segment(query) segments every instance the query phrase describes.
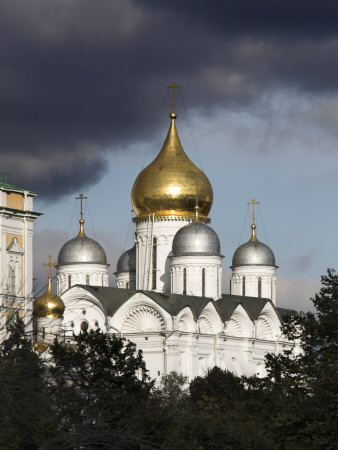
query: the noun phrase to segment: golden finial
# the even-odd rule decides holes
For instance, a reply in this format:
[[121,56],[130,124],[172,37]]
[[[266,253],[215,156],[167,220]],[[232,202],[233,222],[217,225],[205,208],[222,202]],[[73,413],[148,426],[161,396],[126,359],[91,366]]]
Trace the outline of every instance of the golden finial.
[[199,222],[200,221],[199,217],[199,213],[198,196],[198,183],[196,183],[196,203],[194,208],[195,210],[195,222]]
[[48,290],[51,290],[51,286],[52,272],[52,267],[55,266],[53,267],[57,266],[57,263],[53,263],[51,262],[52,256],[51,254],[48,255],[49,261],[48,263],[43,263],[44,268],[45,267],[48,267],[48,280],[49,278],[48,285]]
[[199,216],[199,207],[197,203],[197,199],[196,202],[196,204],[194,208],[195,210],[195,222],[199,222],[200,221]]
[[86,236],[84,230],[83,210],[83,199],[87,199],[89,197],[85,197],[82,193],[79,195],[80,196],[75,198],[76,200],[79,199],[80,201],[80,214],[81,218],[79,222],[80,224],[80,230],[78,236]]
[[246,203],[249,205],[252,205],[252,223],[251,227],[252,231],[252,235],[250,240],[253,241],[257,241],[257,239],[255,231],[256,227],[255,222],[255,218],[254,209],[255,205],[261,204],[259,203],[261,202],[256,202],[255,199],[252,199],[251,202]]
[[173,90],[172,101],[172,105],[171,103],[172,110],[169,116],[172,119],[176,119],[177,115],[174,110],[175,110],[175,89],[178,89],[182,86],[178,86],[175,82],[174,84],[173,82],[171,86],[167,86],[168,89],[172,89]]

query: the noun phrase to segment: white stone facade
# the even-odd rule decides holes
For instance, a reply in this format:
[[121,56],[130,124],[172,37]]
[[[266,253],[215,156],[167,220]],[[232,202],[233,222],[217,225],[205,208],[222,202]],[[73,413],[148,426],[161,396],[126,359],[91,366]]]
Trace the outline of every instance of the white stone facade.
[[240,295],[263,298],[270,298],[275,306],[276,304],[276,268],[272,266],[257,266],[252,265],[248,266],[238,266],[233,268],[231,280],[231,295]]
[[109,286],[108,265],[98,264],[71,264],[67,265],[58,266],[57,279],[57,295],[60,296],[68,289],[75,285]]
[[222,267],[221,262],[222,258],[219,256],[171,256],[171,292],[177,294],[184,294],[196,296],[207,297],[217,299],[222,296],[221,290],[222,284]]
[[[168,295],[162,304],[162,295],[129,291],[129,298],[119,304],[114,298],[117,288],[105,288],[104,297],[111,296],[111,304],[103,305],[99,300],[101,288],[75,286],[62,296],[65,306],[65,310],[61,333],[67,340],[71,340],[73,333],[80,332],[85,321],[88,325],[88,329],[100,329],[106,332],[114,333],[136,343],[138,348],[142,349],[144,358],[151,377],[159,380],[164,375],[174,370],[192,379],[197,376],[206,374],[207,369],[216,365],[224,369],[230,370],[237,375],[265,375],[264,359],[266,352],[278,353],[291,344],[280,333],[281,318],[278,311],[269,300],[260,299],[254,318],[248,302],[256,300],[249,298],[242,303],[237,296],[231,302],[231,296],[215,301],[211,299],[200,299],[196,297]],[[175,302],[178,308],[175,314],[169,310]],[[183,306],[185,297],[187,305]],[[109,311],[110,306],[114,311]]]

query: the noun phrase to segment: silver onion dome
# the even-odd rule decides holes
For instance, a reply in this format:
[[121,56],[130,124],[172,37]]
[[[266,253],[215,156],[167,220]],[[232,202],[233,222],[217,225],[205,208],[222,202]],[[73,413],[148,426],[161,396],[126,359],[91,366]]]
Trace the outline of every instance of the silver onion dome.
[[107,260],[105,252],[101,245],[97,242],[95,240],[91,239],[84,235],[80,235],[65,243],[62,247],[59,253],[58,258],[58,265],[83,264],[81,263],[94,264],[107,264]]
[[255,225],[252,225],[252,235],[250,240],[246,243],[237,248],[234,254],[232,261],[232,267],[238,266],[249,265],[253,265],[272,266],[276,267],[275,262],[275,257],[273,252],[270,247],[263,243],[259,242],[256,236],[255,231]]
[[116,271],[117,273],[124,272],[136,272],[136,248],[135,246],[130,249],[124,252],[119,258],[117,264]]
[[203,255],[214,256],[220,256],[220,244],[219,239],[214,230],[207,225],[199,221],[195,221],[185,226],[178,231],[173,239],[172,252],[173,256]]

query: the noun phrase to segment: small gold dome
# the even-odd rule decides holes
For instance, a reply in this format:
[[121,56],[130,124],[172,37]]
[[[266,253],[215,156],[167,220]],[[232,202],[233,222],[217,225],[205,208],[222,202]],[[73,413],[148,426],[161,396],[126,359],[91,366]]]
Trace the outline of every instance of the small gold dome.
[[52,319],[53,318],[62,318],[65,308],[64,303],[61,298],[56,295],[53,291],[51,285],[51,276],[49,276],[49,280],[48,287],[45,293],[41,296],[35,299],[33,307],[34,311],[34,315],[37,317],[44,317]]
[[200,219],[207,219],[209,213],[211,209],[213,200],[213,191],[210,183],[206,175],[190,161],[183,149],[175,125],[176,113],[170,113],[171,123],[167,136],[160,152],[152,163],[149,164],[138,176],[134,184],[131,196],[133,208],[137,218],[147,217],[149,214],[154,213],[158,216],[195,216],[195,211],[196,197],[198,197],[199,215]]

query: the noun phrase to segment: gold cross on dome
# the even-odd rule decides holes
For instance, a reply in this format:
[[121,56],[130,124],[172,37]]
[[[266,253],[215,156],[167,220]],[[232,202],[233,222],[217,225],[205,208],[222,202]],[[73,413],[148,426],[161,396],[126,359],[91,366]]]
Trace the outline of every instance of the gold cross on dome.
[[172,85],[166,87],[169,89],[173,89],[172,104],[171,103],[172,109],[172,113],[174,113],[175,105],[175,89],[178,89],[182,86],[177,85],[176,83],[172,83]]
[[52,266],[57,266],[57,263],[53,263],[51,262],[52,256],[51,254],[48,255],[49,261],[48,263],[43,263],[43,266],[46,267],[48,266],[49,267],[48,272],[49,277],[53,276],[52,275]]
[[255,205],[261,204],[259,203],[261,202],[256,202],[255,199],[252,199],[251,202],[246,203],[249,205],[252,205],[252,223],[254,226],[255,222],[255,218],[254,209]]
[[83,219],[83,199],[87,199],[89,197],[85,197],[82,193],[77,197],[74,199],[79,199],[80,201],[80,211],[81,219]]

